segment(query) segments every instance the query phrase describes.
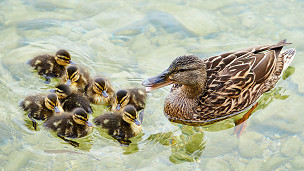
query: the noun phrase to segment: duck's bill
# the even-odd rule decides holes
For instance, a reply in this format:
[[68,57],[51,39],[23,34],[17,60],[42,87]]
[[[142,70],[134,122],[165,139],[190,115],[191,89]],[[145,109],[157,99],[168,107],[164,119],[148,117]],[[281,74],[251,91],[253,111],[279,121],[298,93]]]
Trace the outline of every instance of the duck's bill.
[[104,91],[106,90],[102,91],[102,95],[106,98],[108,97],[108,95],[106,91]]
[[169,72],[165,71],[159,75],[155,77],[152,77],[143,81],[142,85],[146,87],[146,91],[152,91],[174,83],[173,81],[169,79],[168,74],[168,73]]
[[73,61],[71,60],[69,61],[70,65],[75,65],[77,64]]
[[70,86],[72,82],[69,78],[66,82],[66,85]]
[[60,113],[60,110],[57,105],[56,107],[55,105],[54,110],[56,113]]
[[92,127],[93,126],[91,122],[87,121],[86,124],[87,126]]
[[140,126],[141,124],[141,122],[137,119],[135,119],[134,122],[137,126]]
[[55,89],[51,89],[50,91],[51,93],[55,93]]

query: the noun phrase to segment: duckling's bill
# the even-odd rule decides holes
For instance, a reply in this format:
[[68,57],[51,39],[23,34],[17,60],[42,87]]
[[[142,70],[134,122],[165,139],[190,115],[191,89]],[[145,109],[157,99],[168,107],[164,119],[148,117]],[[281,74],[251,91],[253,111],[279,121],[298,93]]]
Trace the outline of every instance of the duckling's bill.
[[169,77],[168,75],[169,75],[167,70],[166,70],[159,75],[158,76],[149,78],[143,81],[142,85],[146,87],[146,90],[147,92],[155,90],[160,88],[174,83]]
[[72,82],[69,78],[66,82],[66,85],[70,86]]
[[141,122],[137,119],[135,119],[134,122],[137,126],[140,126],[141,124]]
[[92,123],[88,121],[86,123],[87,126],[92,127],[93,127]]
[[60,113],[60,110],[58,106],[56,106],[55,105],[54,110],[56,113]]
[[108,97],[108,95],[106,91],[104,91],[106,90],[102,91],[102,95],[106,98]]

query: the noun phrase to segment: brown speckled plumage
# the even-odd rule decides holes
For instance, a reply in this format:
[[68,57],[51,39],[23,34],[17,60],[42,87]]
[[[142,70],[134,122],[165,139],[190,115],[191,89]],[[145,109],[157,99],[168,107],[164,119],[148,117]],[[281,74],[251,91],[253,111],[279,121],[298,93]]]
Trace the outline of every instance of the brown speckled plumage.
[[164,110],[169,120],[180,123],[191,125],[201,125],[225,119],[235,115],[249,107],[264,93],[272,89],[281,76],[283,70],[287,68],[295,53],[295,49],[291,49],[281,52],[283,46],[288,45],[284,39],[275,45],[265,45],[248,48],[203,59],[203,60],[193,55],[187,55],[179,57],[172,62],[168,69],[158,76],[145,80],[142,84],[152,90],[169,84],[174,83],[170,93],[166,98]]

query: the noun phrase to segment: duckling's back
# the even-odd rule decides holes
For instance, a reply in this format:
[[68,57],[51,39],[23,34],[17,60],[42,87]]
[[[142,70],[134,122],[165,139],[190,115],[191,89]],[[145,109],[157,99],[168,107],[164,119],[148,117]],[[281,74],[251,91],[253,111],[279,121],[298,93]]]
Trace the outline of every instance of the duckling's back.
[[33,95],[27,97],[23,100],[19,104],[21,108],[25,111],[26,111],[35,119],[40,120],[44,120],[52,116],[55,113],[52,111],[47,109],[44,103],[45,99],[46,98],[42,95]]
[[84,109],[87,113],[92,114],[93,112],[92,108],[91,108],[89,100],[83,95],[81,94],[73,93],[65,99],[64,100],[62,106],[63,106],[63,110],[67,112],[70,112],[79,107]]
[[102,127],[102,128],[107,130],[109,135],[110,135],[115,138],[122,139],[128,139],[135,136],[135,135],[131,128],[129,124],[124,121],[123,122],[122,115],[115,113],[111,112],[113,113],[106,113],[97,117],[94,119],[94,123],[98,126]]
[[86,125],[81,125],[77,124],[74,122],[72,117],[73,117],[72,113],[63,113],[63,114],[56,116],[51,117],[51,118],[44,123],[44,126],[49,129],[58,133],[56,134],[63,137],[74,138],[79,138],[84,136],[88,134],[87,130],[85,126]]
[[130,99],[129,104],[131,104],[135,107],[137,111],[139,111],[145,108],[146,100],[146,95],[147,97],[146,90],[143,88],[134,88],[130,89],[127,89],[127,90],[130,94]]
[[55,60],[54,56],[50,55],[40,55],[35,57],[29,61],[29,65],[35,69],[36,70],[37,70],[39,75],[44,75],[52,77],[60,77],[64,74],[65,70],[65,67],[57,64],[56,60]]

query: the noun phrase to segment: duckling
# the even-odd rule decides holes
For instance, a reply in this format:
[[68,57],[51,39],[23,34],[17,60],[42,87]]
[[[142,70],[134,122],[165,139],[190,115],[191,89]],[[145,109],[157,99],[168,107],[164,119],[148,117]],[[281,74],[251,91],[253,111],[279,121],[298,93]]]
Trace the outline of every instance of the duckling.
[[77,108],[71,112],[65,112],[60,115],[52,117],[43,124],[47,129],[57,132],[57,136],[74,146],[78,147],[80,145],[76,142],[65,138],[65,137],[70,138],[80,138],[85,136],[91,133],[93,128],[92,124],[88,121],[88,116],[85,110],[81,108]]
[[92,103],[97,104],[108,105],[113,106],[115,99],[114,97],[115,93],[111,86],[110,82],[108,79],[98,76],[99,77],[95,77],[92,81],[90,81],[86,94],[86,95]]
[[141,88],[133,88],[129,89],[116,91],[116,105],[111,109],[114,110],[121,111],[125,106],[129,104],[133,105],[136,109],[138,111],[139,111],[145,108],[146,96],[147,96],[146,91],[145,89]]
[[32,121],[34,129],[37,130],[37,124],[35,120],[45,120],[51,117],[56,113],[58,114],[63,111],[63,110],[58,99],[57,95],[53,93],[51,93],[46,96],[41,94],[29,96],[22,100],[19,104],[22,109],[28,113],[28,118]]
[[72,61],[71,60],[70,54],[65,50],[63,49],[59,49],[61,50],[58,50],[55,56],[46,54],[37,56],[30,60],[28,62],[29,65],[35,69],[33,70],[37,70],[39,75],[43,76],[46,80],[45,83],[49,84],[50,82],[50,78],[53,77],[59,77],[63,76],[64,73],[67,65],[75,63]]
[[62,77],[61,83],[67,84],[67,85],[71,87],[72,91],[77,92],[84,93],[86,90],[88,86],[88,84],[90,80],[90,75],[87,69],[84,68],[79,66],[73,65],[67,67],[65,76]]
[[128,138],[129,139],[136,136],[141,132],[142,128],[141,121],[142,123],[142,114],[139,119],[139,117],[137,112],[134,106],[130,105],[126,105],[124,109],[122,114],[116,111],[112,112],[106,113],[97,117],[94,119],[94,123],[98,126],[102,127],[103,129],[107,130],[108,134],[119,141],[122,144],[126,144],[123,142],[128,142]]
[[82,94],[78,93],[73,93],[68,85],[64,84],[60,84],[56,86],[54,90],[52,90],[50,91],[56,93],[62,105],[63,110],[66,112],[71,112],[76,108],[83,108],[87,113],[92,114],[93,112],[91,105],[90,107],[90,102],[87,97]]

